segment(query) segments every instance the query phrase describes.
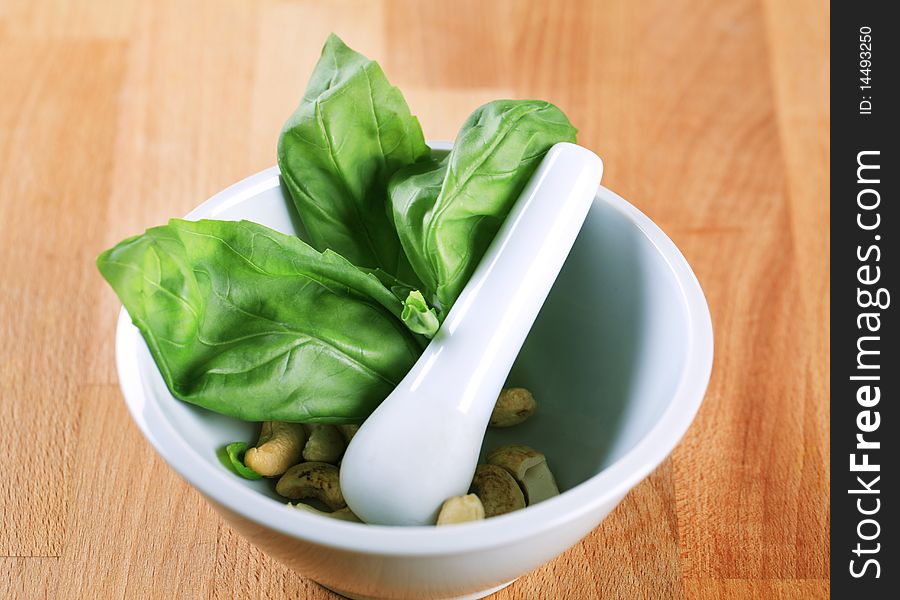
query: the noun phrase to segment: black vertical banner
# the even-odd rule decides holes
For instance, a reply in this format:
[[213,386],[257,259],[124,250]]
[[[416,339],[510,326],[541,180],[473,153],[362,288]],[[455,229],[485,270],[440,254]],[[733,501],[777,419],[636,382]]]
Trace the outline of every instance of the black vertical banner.
[[898,215],[898,129],[894,115],[900,108],[895,78],[900,76],[898,45],[900,23],[887,14],[897,6],[889,2],[844,1],[831,3],[831,378],[831,585],[833,598],[900,598],[900,534],[897,529],[900,440],[897,404],[900,400],[900,363],[896,351],[899,335],[895,304],[900,263],[897,259]]

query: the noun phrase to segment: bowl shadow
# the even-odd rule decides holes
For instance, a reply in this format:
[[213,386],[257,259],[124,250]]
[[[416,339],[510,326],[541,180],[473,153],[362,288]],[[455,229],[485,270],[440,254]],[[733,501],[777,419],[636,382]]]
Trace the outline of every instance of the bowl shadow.
[[629,402],[635,390],[644,335],[644,291],[641,278],[642,260],[634,233],[624,231],[621,219],[609,219],[608,208],[596,199],[587,221],[528,336],[507,380],[507,386],[526,387],[534,393],[539,406],[538,413],[522,425],[507,429],[489,429],[483,446],[487,451],[504,444],[523,443],[534,447],[545,453],[562,489],[569,489],[591,477],[615,461]]

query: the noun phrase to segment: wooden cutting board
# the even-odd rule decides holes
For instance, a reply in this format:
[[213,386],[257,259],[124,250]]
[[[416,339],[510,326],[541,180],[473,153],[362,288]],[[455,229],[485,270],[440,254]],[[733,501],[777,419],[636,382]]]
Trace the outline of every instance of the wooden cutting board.
[[89,1],[4,0],[0,5],[0,442],[4,459],[0,490],[0,598],[330,598],[335,596],[267,558],[232,532],[200,498],[156,457],[130,420],[117,388],[113,362],[113,333],[118,302],[94,269],[93,259],[105,247],[186,210],[234,181],[273,164],[277,132],[300,95],[327,32],[334,31],[381,64],[418,114],[428,137],[450,139],[466,115],[481,102],[500,97],[538,97],[557,103],[580,129],[578,140],[605,158],[605,183],[643,210],[670,235],[692,264],[709,299],[717,340],[712,384],[696,421],[673,455],[581,544],[499,593],[496,598],[817,598],[828,593],[828,166],[828,12],[819,1],[679,0],[401,2]]

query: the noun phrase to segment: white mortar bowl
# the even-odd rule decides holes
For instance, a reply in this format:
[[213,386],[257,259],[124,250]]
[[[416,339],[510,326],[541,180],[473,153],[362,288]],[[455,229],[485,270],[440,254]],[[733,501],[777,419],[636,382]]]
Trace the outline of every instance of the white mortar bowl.
[[[601,187],[574,248],[528,338],[509,377],[509,384],[530,388],[539,402],[539,413],[520,427],[489,431],[484,446],[487,451],[505,443],[523,443],[544,451],[563,491],[560,496],[520,511],[475,523],[437,528],[371,526],[338,521],[293,509],[276,496],[269,481],[244,481],[220,465],[216,451],[231,440],[255,441],[257,425],[240,422],[182,402],[170,395],[139,333],[123,308],[117,327],[116,356],[121,387],[134,420],[160,455],[217,508],[227,522],[259,548],[299,573],[351,598],[481,598],[565,551],[596,527],[630,490],[662,462],[687,430],[703,398],[711,369],[713,350],[711,319],[701,288],[682,254],[654,223],[615,193]],[[285,232],[304,235],[286,191],[281,188],[277,169],[273,167],[228,188],[193,210],[187,218],[248,219]]]

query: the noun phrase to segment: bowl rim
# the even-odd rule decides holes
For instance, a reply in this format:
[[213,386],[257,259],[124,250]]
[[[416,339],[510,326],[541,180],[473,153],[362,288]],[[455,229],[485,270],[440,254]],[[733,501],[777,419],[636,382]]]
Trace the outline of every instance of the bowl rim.
[[[133,419],[153,447],[174,470],[210,500],[255,523],[288,536],[330,548],[360,553],[396,556],[451,555],[513,544],[564,525],[604,506],[617,504],[631,488],[641,481],[667,457],[687,431],[703,399],[711,373],[713,354],[713,336],[710,312],[699,282],[678,248],[654,222],[621,197],[601,185],[595,198],[620,212],[639,229],[660,254],[672,272],[687,309],[689,348],[676,390],[666,409],[646,435],[619,459],[590,478],[558,496],[524,510],[473,523],[437,528],[430,526],[400,527],[355,524],[324,518],[298,510],[254,490],[219,465],[204,458],[179,436],[147,389],[139,368],[138,350],[143,340],[123,306],[119,314],[116,336],[116,360],[120,386]],[[214,218],[217,213],[261,192],[280,185],[279,167],[271,167],[236,183],[211,197],[188,214],[187,219]],[[436,150],[450,149],[450,143],[429,143]]]

